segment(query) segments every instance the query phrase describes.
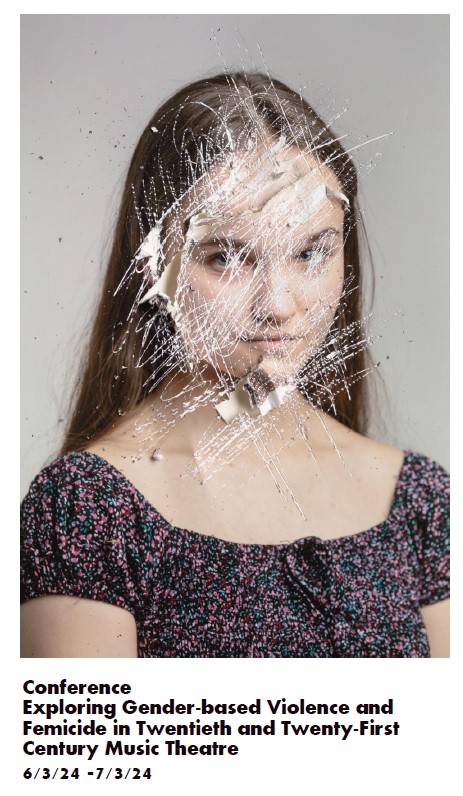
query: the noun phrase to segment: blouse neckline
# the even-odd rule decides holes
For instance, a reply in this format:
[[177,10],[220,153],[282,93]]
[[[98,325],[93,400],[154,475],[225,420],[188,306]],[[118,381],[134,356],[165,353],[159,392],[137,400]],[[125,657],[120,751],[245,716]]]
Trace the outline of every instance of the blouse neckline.
[[187,539],[189,538],[207,544],[215,544],[230,549],[272,551],[289,548],[306,543],[311,539],[323,545],[333,545],[351,543],[356,540],[361,541],[369,536],[383,533],[394,519],[399,504],[408,465],[414,454],[409,450],[404,450],[404,455],[395,486],[388,515],[383,521],[371,527],[354,533],[327,539],[311,534],[294,540],[290,542],[272,543],[253,543],[237,542],[212,535],[176,526],[169,522],[139,490],[125,474],[106,459],[93,452],[85,451],[72,451],[66,456],[77,456],[81,455],[92,458],[100,462],[116,476],[117,480],[126,486],[130,492],[136,496],[141,506],[146,508],[150,513],[154,513],[166,526]]

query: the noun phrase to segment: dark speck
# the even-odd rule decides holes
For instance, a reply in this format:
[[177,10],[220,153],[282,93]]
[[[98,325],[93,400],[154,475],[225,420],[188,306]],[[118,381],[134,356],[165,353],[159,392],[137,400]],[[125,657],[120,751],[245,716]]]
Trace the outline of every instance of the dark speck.
[[59,243],[63,242],[62,241],[62,237],[59,237],[58,240]]
[[44,157],[40,155],[39,157],[38,155],[38,159],[43,160],[44,158]]

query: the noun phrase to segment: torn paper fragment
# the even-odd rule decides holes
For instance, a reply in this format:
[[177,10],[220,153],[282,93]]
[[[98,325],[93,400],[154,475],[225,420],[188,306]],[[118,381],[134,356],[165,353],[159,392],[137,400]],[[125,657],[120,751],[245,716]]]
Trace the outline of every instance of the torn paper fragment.
[[[326,198],[335,199],[349,205],[349,201],[343,193],[330,189],[325,183],[321,183],[308,194],[304,189],[311,175],[303,174],[288,182],[286,175],[282,178],[277,177],[272,186],[266,188],[260,195],[260,202],[252,204],[252,212],[257,213],[267,210],[272,206],[286,201],[290,198],[292,203],[296,203],[292,211],[291,226],[295,226],[304,223],[322,207]],[[291,197],[289,190],[294,193]]]
[[[185,242],[181,250],[177,251],[161,274],[145,295],[139,301],[139,305],[153,299],[157,296],[164,298],[167,302],[166,308],[174,320],[178,317],[179,309],[176,300],[178,281],[182,260],[182,253],[189,245],[200,240],[207,234],[214,231],[218,227],[218,222],[208,216],[206,212],[202,211],[190,218],[185,238]],[[155,226],[144,240],[135,256],[135,260],[149,258],[149,266],[152,273],[157,275],[159,268],[160,256],[162,247],[161,240],[161,234],[162,226],[161,222],[157,222]]]
[[[250,417],[264,416],[272,409],[281,406],[286,398],[295,388],[295,383],[286,383],[276,386],[267,391],[264,386],[264,382],[269,386],[273,384],[271,380],[263,370],[261,369],[252,372],[238,382],[234,390],[228,398],[215,406],[217,412],[226,424],[230,424],[241,414],[245,412]],[[252,378],[258,371],[260,375],[256,378]]]
[[251,404],[255,406],[259,406],[263,404],[269,393],[273,391],[277,386],[263,368],[258,368],[250,373],[245,381],[243,386],[250,398]]
[[166,267],[157,281],[153,286],[156,290],[156,292],[166,297],[172,304],[174,303],[178,284],[178,277],[180,272],[182,257],[182,252],[178,250]]
[[220,224],[219,220],[210,217],[206,212],[202,211],[192,216],[189,220],[188,227],[186,234],[186,239],[195,243],[203,239],[206,235],[214,232]]
[[296,385],[289,383],[278,386],[270,392],[264,402],[258,407],[259,411],[262,416],[266,415],[269,411],[282,405],[289,394],[294,391]]
[[328,198],[333,198],[338,200],[342,202],[348,206],[350,206],[350,203],[347,197],[342,192],[334,190],[326,186],[326,194]]
[[[143,241],[135,254],[135,260],[138,261],[142,259],[149,258],[155,260],[157,264],[161,250],[161,240],[160,240],[162,225],[158,221]],[[156,269],[152,267],[154,265],[150,263],[151,269],[154,273]]]
[[178,280],[182,259],[182,252],[178,251],[166,267],[159,278],[144,296],[139,300],[139,305],[157,297],[165,300],[166,304],[165,308],[169,313],[175,322],[179,315],[179,308],[176,299]]
[[244,388],[245,377],[238,382],[234,390],[229,397],[215,406],[216,411],[222,418],[227,425],[233,422],[239,414],[246,412],[249,416],[254,417],[260,414],[259,408],[251,405],[249,394]]

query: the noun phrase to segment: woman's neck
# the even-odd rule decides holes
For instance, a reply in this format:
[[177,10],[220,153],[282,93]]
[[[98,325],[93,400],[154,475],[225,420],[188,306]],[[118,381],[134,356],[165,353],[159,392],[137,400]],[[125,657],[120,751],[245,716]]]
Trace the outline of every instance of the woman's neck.
[[232,457],[236,453],[242,458],[261,459],[263,448],[272,456],[290,449],[293,455],[299,450],[318,452],[334,445],[349,431],[336,420],[313,407],[296,389],[281,406],[273,409],[264,417],[236,419],[228,426],[217,413],[215,406],[222,398],[217,382],[196,379],[190,375],[176,372],[162,383],[155,393],[121,419],[110,433],[110,444],[131,456],[165,456],[178,455],[198,461],[218,460],[224,455]]

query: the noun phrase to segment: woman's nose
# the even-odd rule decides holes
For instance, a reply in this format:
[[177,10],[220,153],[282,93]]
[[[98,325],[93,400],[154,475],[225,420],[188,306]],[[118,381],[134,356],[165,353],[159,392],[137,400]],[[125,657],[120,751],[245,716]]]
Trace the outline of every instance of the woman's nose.
[[282,325],[292,317],[296,310],[296,299],[291,281],[284,267],[278,262],[271,263],[267,262],[255,275],[253,287],[253,313],[260,322],[267,321]]

